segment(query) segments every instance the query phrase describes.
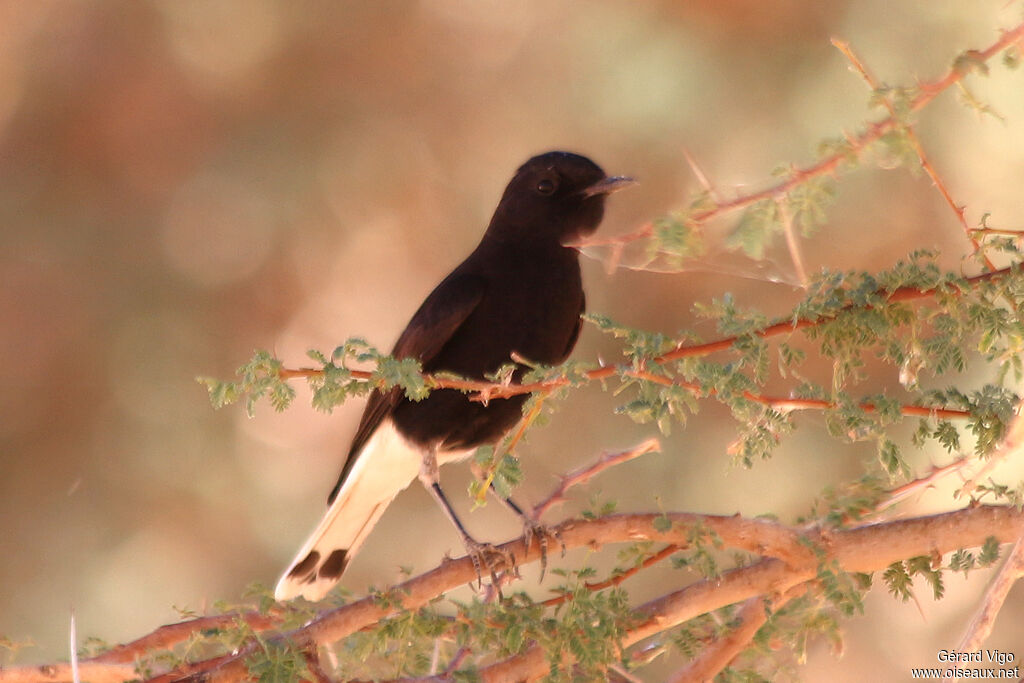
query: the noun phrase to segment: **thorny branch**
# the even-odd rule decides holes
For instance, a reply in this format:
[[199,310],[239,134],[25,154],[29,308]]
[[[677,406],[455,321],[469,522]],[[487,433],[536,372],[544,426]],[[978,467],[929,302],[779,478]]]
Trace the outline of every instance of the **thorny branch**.
[[[822,548],[847,571],[873,571],[913,555],[942,553],[979,544],[993,534],[1005,542],[1018,542],[990,589],[978,618],[967,631],[960,649],[969,650],[981,642],[1012,583],[1021,575],[1024,551],[1024,514],[1010,507],[974,506],[939,515],[872,524],[847,530],[793,529],[762,520],[669,513],[661,515],[616,515],[588,521],[568,521],[557,528],[567,548],[646,539],[669,544],[643,562],[644,567],[687,545],[687,531],[696,523],[712,530],[727,545],[761,555],[761,561],[726,572],[714,581],[702,580],[636,608],[643,621],[627,635],[627,646],[718,607],[742,602],[739,628],[706,650],[706,658],[717,657],[715,665],[704,670],[713,676],[747,644],[764,620],[764,598],[773,598],[776,606],[813,582],[818,561],[808,552],[807,541]],[[140,655],[180,643],[198,630],[226,627],[242,620],[258,632],[279,625],[280,615],[253,613],[205,617],[162,627],[148,635],[78,664],[77,676],[95,683],[111,683],[136,677],[133,661]],[[715,197],[715,206],[688,218],[698,226],[725,212],[743,208],[765,199],[778,199],[811,178],[834,173],[849,153],[856,155],[901,124],[893,109],[889,118],[874,123],[856,137],[848,137],[850,148],[803,168],[793,168],[788,178],[769,188],[723,201]],[[317,643],[331,642],[369,626],[393,611],[368,598],[330,611],[286,636],[314,651]],[[476,578],[470,562],[466,558],[450,561],[393,589],[405,608],[413,608]],[[524,652],[480,671],[484,681],[516,681],[543,674],[548,662],[536,644]],[[430,386],[476,392],[480,398],[503,397],[567,385],[566,377],[527,385],[506,385],[428,377]],[[200,662],[159,677],[166,680],[186,674],[212,681],[247,679],[243,652]],[[563,498],[565,490],[610,466],[657,448],[656,442],[611,456],[564,479],[559,489],[534,510],[539,516]],[[73,678],[70,664],[0,669],[0,683],[63,682]],[[970,230],[963,213],[930,163],[913,129],[906,130],[924,168],[978,250],[980,235],[1017,231]],[[918,112],[942,92],[962,80],[968,70],[954,67],[941,79],[920,85],[909,109]],[[703,344],[682,345],[652,362],[662,364],[681,358],[701,356],[728,349],[738,338],[734,336]],[[750,394],[747,398],[781,410],[824,409],[832,406],[828,402],[775,398]],[[981,63],[1024,38],[1023,24],[1005,32],[987,49],[972,52],[971,58]],[[891,492],[891,502],[963,467],[961,459]],[[775,323],[753,333],[763,339],[821,323],[822,318]],[[523,562],[539,560],[540,550],[517,540],[503,545]],[[905,405],[904,414],[964,417],[964,412]],[[935,292],[906,288],[890,294],[889,300],[910,300],[928,297]],[[281,370],[282,378],[315,377],[323,371],[305,368]],[[614,367],[601,367],[586,374],[588,381],[608,378],[620,371]],[[615,240],[623,243],[651,235],[651,225]],[[994,270],[967,280],[971,284],[1005,275],[1010,269]],[[670,518],[672,529],[660,532],[654,518]],[[984,471],[965,484],[964,493],[971,493]],[[353,376],[370,381],[372,373],[353,370]],[[1019,449],[1009,437],[1002,454]],[[860,69],[871,87],[877,87],[861,64]],[[677,673],[676,680],[689,680],[685,670]],[[618,579],[592,584],[596,590]],[[843,51],[860,65],[848,48]]]
[[[893,111],[888,118],[869,124],[859,135],[845,135],[848,147],[805,167],[792,167],[787,178],[763,190],[740,195],[730,200],[716,200],[712,207],[687,216],[687,223],[698,227],[723,214],[748,207],[760,201],[781,199],[797,187],[814,178],[836,174],[839,168],[851,155],[858,158],[874,143],[891,131],[903,124]],[[959,64],[955,64],[944,76],[936,80],[918,84],[917,94],[909,103],[909,112],[917,112],[925,108],[940,94],[963,80],[970,71]],[[1009,47],[1024,42],[1024,22],[1012,29],[1002,32],[999,38],[986,49],[969,51],[970,59],[981,65]],[[593,239],[579,246],[611,245],[613,249],[612,258],[617,260],[622,248],[630,242],[648,238],[654,234],[654,224],[648,223],[629,234],[616,237]],[[956,205],[939,180],[937,185],[948,203],[963,221],[962,209]],[[928,173],[934,182],[937,176]],[[968,229],[970,239],[975,239]]]
[[[975,255],[981,250],[982,244],[967,223],[965,207],[961,206],[956,203],[946,185],[927,156],[922,143],[913,126],[906,123],[903,128],[908,140],[913,148],[921,166],[954,214],[972,245]],[[849,44],[834,37],[831,42],[850,61],[852,68],[860,74],[872,91],[879,92],[879,85]],[[887,97],[883,97],[882,102],[889,112],[891,120],[896,121],[900,118],[892,101]],[[985,264],[990,271],[997,269],[987,255],[982,254]]]
[[[680,669],[667,679],[668,683],[686,683],[692,681],[712,681],[718,673],[724,669],[750,644],[757,632],[768,620],[766,600],[762,595],[747,599],[737,614],[739,623],[731,632],[713,642],[685,666]],[[777,610],[794,598],[806,592],[807,586],[801,585],[793,588],[771,601],[771,609]]]
[[[455,389],[473,394],[473,400],[484,401],[527,393],[546,391],[570,385],[574,381],[564,376],[525,384],[504,383],[433,376],[425,373],[424,378],[431,389]],[[690,344],[680,343],[674,349],[651,360],[651,364],[662,365],[685,358],[700,357],[728,350],[740,339],[742,335],[731,335],[715,341]],[[789,319],[764,326],[749,333],[755,337],[763,339],[782,335],[829,322],[842,313],[856,309],[852,304],[830,315],[809,318]],[[583,373],[582,380],[595,381],[611,378],[617,374],[667,384],[678,384],[699,393],[699,386],[681,380],[658,376],[627,366],[606,365]],[[835,407],[830,401],[769,397],[746,391],[744,398],[784,411],[815,409],[821,410]],[[888,293],[880,292],[887,302],[902,302],[920,300],[936,295],[939,290],[904,287]],[[901,410],[906,415],[961,418],[970,416],[966,411],[943,409],[925,406],[904,406]],[[1017,272],[1016,266],[999,269],[964,279],[967,288]],[[324,371],[316,368],[282,368],[278,375],[283,379],[304,378],[308,379],[322,376]],[[351,377],[359,380],[374,381],[374,373],[366,370],[350,370]],[[875,408],[870,404],[863,404],[862,408],[870,412]],[[951,293],[963,293],[958,288]]]
[[[628,646],[712,610],[761,596],[776,596],[816,578],[819,560],[809,548],[819,548],[847,572],[869,572],[879,570],[900,559],[925,554],[940,554],[981,544],[991,535],[1008,542],[1024,532],[1024,512],[1005,506],[976,506],[942,514],[873,524],[842,530],[820,529],[800,530],[765,520],[683,513],[613,515],[593,520],[569,520],[556,528],[566,548],[599,546],[608,543],[650,541],[687,547],[694,524],[716,535],[725,546],[753,553],[763,558],[750,565],[726,571],[716,578],[698,581],[634,609],[639,624],[627,633],[623,644]],[[394,602],[383,603],[371,596],[323,613],[306,625],[282,636],[300,648],[337,641],[400,610]],[[475,580],[476,574],[470,559],[465,557],[445,563],[392,589],[389,593],[405,610],[419,608],[445,592]],[[249,675],[245,662],[255,645],[230,655],[189,665],[184,669],[162,675],[159,680],[189,679],[213,682],[246,680]],[[538,646],[531,646],[524,652],[479,671],[484,682],[516,681],[543,673],[548,662]],[[0,671],[0,683],[56,682],[69,680],[70,672],[59,668],[24,667]],[[523,562],[538,561],[541,552],[535,543],[530,549],[521,538],[500,546]],[[102,663],[88,659],[82,663],[83,670]]]

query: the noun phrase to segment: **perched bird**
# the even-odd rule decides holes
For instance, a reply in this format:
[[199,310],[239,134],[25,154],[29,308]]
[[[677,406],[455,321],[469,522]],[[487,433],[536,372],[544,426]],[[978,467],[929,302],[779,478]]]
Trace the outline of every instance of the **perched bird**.
[[[443,371],[480,380],[517,358],[544,364],[564,362],[577,342],[585,301],[577,250],[565,245],[594,232],[602,220],[606,195],[634,183],[631,178],[606,176],[600,167],[584,156],[556,151],[533,157],[520,167],[508,185],[477,248],[428,295],[396,342],[391,355],[418,359],[426,373]],[[480,445],[495,444],[521,419],[526,394],[480,403],[453,389],[434,390],[422,401],[411,401],[397,388],[372,392],[351,445],[339,479],[329,497],[327,513],[276,586],[275,597],[282,601],[300,596],[319,601],[340,578],[344,570],[394,497],[418,477],[456,526],[471,555],[487,547],[474,541],[460,523],[439,486],[438,465],[466,458]],[[512,378],[516,381],[526,368],[521,363]]]

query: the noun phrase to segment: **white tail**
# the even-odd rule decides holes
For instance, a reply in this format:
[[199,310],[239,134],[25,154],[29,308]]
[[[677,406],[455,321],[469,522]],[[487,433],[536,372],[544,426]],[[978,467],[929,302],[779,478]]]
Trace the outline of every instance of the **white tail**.
[[385,420],[375,431],[362,450],[355,456],[357,460],[323,519],[295,557],[289,569],[280,579],[275,589],[275,598],[280,601],[302,596],[312,601],[321,600],[339,580],[346,567],[394,497],[419,475],[422,461],[421,451],[400,436],[390,420]]

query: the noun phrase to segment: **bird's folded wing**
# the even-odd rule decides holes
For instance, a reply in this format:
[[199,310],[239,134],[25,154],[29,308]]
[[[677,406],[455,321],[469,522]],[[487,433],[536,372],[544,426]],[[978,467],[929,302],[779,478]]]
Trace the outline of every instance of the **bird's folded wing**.
[[[416,312],[394,346],[392,355],[398,358],[415,358],[425,365],[439,353],[477,306],[485,293],[486,283],[482,277],[461,273],[457,269],[435,288]],[[376,390],[371,394],[354,437],[344,466],[338,481],[327,500],[332,503],[353,467],[357,456],[385,418],[389,416],[402,398],[402,389],[395,387],[385,392]]]

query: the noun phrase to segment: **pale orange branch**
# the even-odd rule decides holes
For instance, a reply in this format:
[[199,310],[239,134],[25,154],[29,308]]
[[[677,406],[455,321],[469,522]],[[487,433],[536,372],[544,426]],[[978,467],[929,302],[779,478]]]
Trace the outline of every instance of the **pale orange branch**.
[[979,608],[965,632],[958,646],[959,651],[968,652],[980,650],[981,646],[990,634],[999,613],[1010,590],[1019,578],[1024,575],[1024,535],[1018,537],[1011,551],[990,584]]
[[[975,236],[975,231],[967,224],[965,207],[961,206],[956,203],[946,185],[928,158],[918,135],[911,124],[904,124],[903,129],[919,160],[920,165],[955,215],[966,236],[970,241],[976,254],[980,252],[982,247],[981,243]],[[849,44],[834,37],[831,43],[840,50],[873,91],[879,91],[879,84],[853,50]],[[882,101],[889,112],[892,121],[898,121],[899,117],[894,105],[887,97],[883,97]],[[982,252],[982,258],[990,271],[996,270],[995,264]]]
[[[793,167],[786,179],[762,190],[741,195],[727,201],[717,201],[713,207],[689,215],[687,219],[692,225],[701,225],[725,213],[745,208],[764,200],[774,200],[785,196],[795,188],[811,179],[836,174],[840,166],[852,155],[859,158],[867,148],[900,125],[898,118],[892,114],[887,118],[867,124],[865,130],[857,135],[845,135],[848,147],[805,167]],[[930,82],[918,84],[918,93],[909,104],[910,111],[917,112],[929,105],[939,94],[962,81],[967,74],[966,70],[954,66],[942,77]],[[1024,22],[1012,29],[1002,32],[999,38],[985,49],[971,51],[972,57],[977,63],[984,63],[1007,48],[1024,41]],[[626,243],[648,237],[653,233],[650,224],[626,235],[589,241],[583,246],[598,245],[615,245],[620,252]],[[954,202],[940,181],[936,183],[947,202],[962,220],[962,209]],[[928,173],[934,182],[938,176]]]
[[[761,596],[747,599],[737,614],[739,624],[732,631],[712,643],[690,662],[665,680],[669,683],[685,683],[693,681],[710,681],[748,647],[759,629],[767,622],[766,599]],[[771,608],[775,611],[808,589],[804,584],[793,589],[771,601]]]
[[628,450],[614,453],[604,452],[598,460],[590,465],[574,470],[562,476],[559,485],[543,500],[533,508],[532,515],[534,519],[538,519],[553,506],[565,501],[568,490],[587,481],[601,472],[612,467],[651,452],[660,452],[661,448],[660,440],[654,438],[650,438]]

